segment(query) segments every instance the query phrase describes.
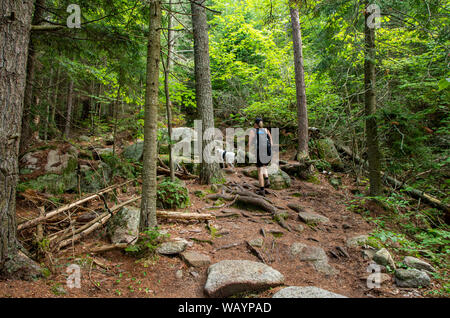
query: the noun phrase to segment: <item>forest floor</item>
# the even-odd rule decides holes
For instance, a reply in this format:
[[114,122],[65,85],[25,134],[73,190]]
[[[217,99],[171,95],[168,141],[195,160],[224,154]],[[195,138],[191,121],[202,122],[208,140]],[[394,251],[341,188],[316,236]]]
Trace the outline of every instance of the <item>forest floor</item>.
[[[266,195],[274,204],[289,212],[287,223],[293,228],[303,225],[303,232],[287,231],[274,222],[268,213],[253,211],[241,211],[234,206],[224,208],[208,209],[213,204],[193,194],[199,190],[208,193],[209,186],[200,185],[194,180],[185,181],[190,195],[191,205],[182,211],[222,214],[222,210],[244,212],[242,216],[218,218],[211,222],[218,232],[212,236],[204,221],[159,221],[160,228],[169,232],[171,238],[183,238],[192,243],[187,249],[211,256],[211,264],[224,260],[243,260],[260,261],[248,248],[245,241],[263,237],[264,244],[261,250],[267,258],[273,260],[269,265],[283,274],[285,278],[284,286],[315,286],[350,297],[423,297],[425,289],[398,288],[393,281],[393,275],[377,289],[368,289],[366,280],[368,267],[371,262],[363,256],[362,247],[352,248],[346,246],[347,239],[364,234],[369,234],[374,227],[360,215],[348,208],[355,196],[355,190],[365,191],[364,187],[356,185],[353,178],[343,173],[334,173],[342,178],[342,184],[337,191],[321,173],[317,175],[318,179],[314,183],[293,179],[290,188],[282,190],[271,190],[272,194]],[[159,255],[143,259],[138,259],[120,250],[109,251],[95,256],[87,253],[90,247],[101,242],[108,244],[106,232],[103,228],[53,258],[53,272],[48,277],[29,282],[14,280],[0,281],[0,297],[205,297],[204,290],[208,266],[191,268],[178,256],[171,257]],[[316,271],[310,263],[300,261],[290,254],[290,248],[294,241],[323,248],[327,254],[330,265],[339,271],[338,275],[328,276]],[[313,227],[308,226],[299,220],[298,213],[287,207],[288,203],[294,203],[327,217],[331,222]],[[67,268],[72,262],[81,266],[81,288],[70,289],[66,286]],[[225,175],[228,182],[253,184],[255,180],[242,174],[243,168],[235,168],[234,173]],[[247,297],[270,297],[282,287],[240,295]],[[349,257],[331,257],[337,246],[346,248]],[[138,190],[131,185],[125,193],[118,193],[119,197],[128,197]],[[23,215],[27,208],[18,200],[18,215]],[[106,268],[91,264],[93,258]],[[370,209],[375,214],[380,213],[375,206]],[[234,244],[235,246],[219,249]]]

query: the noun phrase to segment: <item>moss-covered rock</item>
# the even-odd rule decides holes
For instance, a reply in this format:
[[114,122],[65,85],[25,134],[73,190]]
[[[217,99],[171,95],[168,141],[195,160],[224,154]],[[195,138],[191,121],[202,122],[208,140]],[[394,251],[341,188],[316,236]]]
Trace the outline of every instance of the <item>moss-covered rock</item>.
[[144,141],[139,141],[125,148],[122,154],[123,158],[136,162],[142,161],[143,157]]
[[[291,179],[289,175],[285,172],[280,169],[279,168],[276,172],[270,173],[269,174],[269,180],[271,184],[270,187],[271,189],[278,190],[288,188],[291,186]],[[257,168],[253,167],[251,168],[245,169],[243,172],[245,176],[251,177],[255,179],[258,179],[258,173]]]
[[329,138],[323,138],[325,139],[321,139],[316,142],[317,151],[318,151],[319,158],[324,160],[330,164],[333,169],[338,170],[342,170],[344,169],[344,165],[335,146],[333,141]]

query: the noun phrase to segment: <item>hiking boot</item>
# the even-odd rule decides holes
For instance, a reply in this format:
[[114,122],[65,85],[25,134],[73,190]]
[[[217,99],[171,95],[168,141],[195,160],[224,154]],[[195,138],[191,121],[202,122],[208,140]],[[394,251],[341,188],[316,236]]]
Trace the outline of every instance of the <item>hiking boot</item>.
[[261,196],[265,196],[265,190],[264,189],[260,190],[260,189],[256,191],[256,194]]
[[269,178],[265,179],[264,180],[264,184],[265,188],[270,188],[270,183]]

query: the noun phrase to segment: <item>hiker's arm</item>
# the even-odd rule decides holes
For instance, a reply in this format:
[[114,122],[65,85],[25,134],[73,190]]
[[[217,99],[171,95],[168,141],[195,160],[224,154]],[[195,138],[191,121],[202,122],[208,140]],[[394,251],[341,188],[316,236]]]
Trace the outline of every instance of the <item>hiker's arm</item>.
[[266,129],[268,136],[269,136],[271,145],[273,145],[273,141],[272,136],[269,130],[267,129]]

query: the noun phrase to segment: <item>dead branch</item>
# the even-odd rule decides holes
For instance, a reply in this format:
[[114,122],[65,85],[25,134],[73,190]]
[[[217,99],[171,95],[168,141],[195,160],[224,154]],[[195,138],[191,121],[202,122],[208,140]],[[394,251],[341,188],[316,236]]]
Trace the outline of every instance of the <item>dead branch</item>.
[[83,203],[96,198],[100,198],[100,196],[117,188],[136,180],[135,179],[127,181],[121,184],[111,186],[104,189],[94,194],[81,199],[71,203],[63,206],[44,215],[23,223],[19,224],[18,231],[28,228],[59,214]]

